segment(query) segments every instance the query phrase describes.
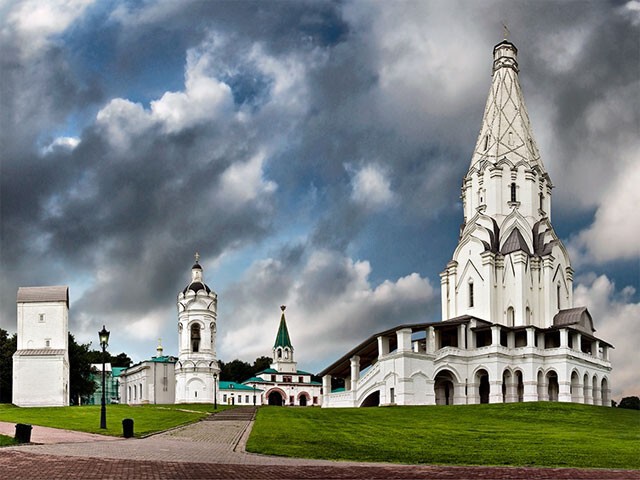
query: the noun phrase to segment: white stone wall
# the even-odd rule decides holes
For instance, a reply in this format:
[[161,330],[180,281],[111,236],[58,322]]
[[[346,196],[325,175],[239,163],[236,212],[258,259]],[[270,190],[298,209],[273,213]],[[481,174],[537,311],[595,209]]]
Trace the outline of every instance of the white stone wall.
[[37,356],[13,356],[13,382],[12,403],[21,407],[69,406],[69,364],[64,355],[45,355]]
[[175,401],[175,364],[168,362],[159,362],[147,361],[132,367],[122,372],[119,378],[120,380],[119,390],[121,402],[132,405],[139,404],[173,404]]

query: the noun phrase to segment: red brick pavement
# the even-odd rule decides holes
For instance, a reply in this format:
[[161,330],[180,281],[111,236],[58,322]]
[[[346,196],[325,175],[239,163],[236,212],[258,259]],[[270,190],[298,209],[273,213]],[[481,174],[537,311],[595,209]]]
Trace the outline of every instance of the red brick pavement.
[[18,450],[0,450],[0,479],[25,480],[128,479],[142,480],[151,479],[296,479],[444,479],[538,479],[542,480],[561,479],[596,480],[630,479],[640,480],[640,471],[617,470],[553,469],[506,467],[405,466],[401,465],[360,466],[346,465],[315,466],[239,465],[175,462],[143,461],[120,459],[102,459],[34,454]]

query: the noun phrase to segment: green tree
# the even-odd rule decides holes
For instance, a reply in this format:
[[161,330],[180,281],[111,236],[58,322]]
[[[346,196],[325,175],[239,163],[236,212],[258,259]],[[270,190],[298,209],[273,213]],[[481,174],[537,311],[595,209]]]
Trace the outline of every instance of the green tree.
[[640,398],[637,396],[629,396],[631,397],[626,397],[622,398],[618,406],[618,408],[620,408],[640,410]]
[[236,359],[228,363],[220,362],[220,380],[237,382],[239,383],[245,380],[251,376],[252,367],[249,363]]
[[17,348],[17,334],[10,336],[7,331],[0,328],[0,403],[11,403],[12,399],[12,358]]
[[69,384],[71,404],[79,404],[82,397],[90,396],[96,389],[96,385],[91,376],[91,369],[92,357],[90,353],[90,349],[91,343],[83,344],[78,344],[75,340],[74,336],[69,332],[68,336],[69,344],[69,357],[70,377]]
[[251,376],[255,376],[259,372],[260,372],[269,368],[272,362],[272,357],[262,356],[255,359],[253,363],[252,369]]
[[[131,359],[127,354],[123,352],[119,354],[114,356],[106,352],[105,357],[105,363],[110,363],[112,367],[129,367],[133,363]],[[91,364],[101,364],[103,360],[102,350],[91,350],[87,353]]]

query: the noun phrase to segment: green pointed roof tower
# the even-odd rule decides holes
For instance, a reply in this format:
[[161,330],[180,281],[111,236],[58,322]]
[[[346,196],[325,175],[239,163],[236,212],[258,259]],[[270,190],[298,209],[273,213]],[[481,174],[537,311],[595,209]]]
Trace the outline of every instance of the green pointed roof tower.
[[287,307],[283,305],[280,307],[282,312],[279,327],[273,349],[277,349],[279,347],[287,347],[293,350],[287,326],[284,312]]
[[283,305],[280,307],[282,312],[279,326],[273,348],[273,361],[272,368],[279,372],[288,373],[295,373],[297,370],[297,365],[294,359],[294,350],[289,335],[284,312],[287,307]]

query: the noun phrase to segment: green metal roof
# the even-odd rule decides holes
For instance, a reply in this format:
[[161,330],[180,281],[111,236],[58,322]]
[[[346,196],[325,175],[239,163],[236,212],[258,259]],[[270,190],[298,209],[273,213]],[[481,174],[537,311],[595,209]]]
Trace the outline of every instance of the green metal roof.
[[293,350],[289,334],[287,327],[284,313],[285,307],[281,306],[282,313],[279,327],[273,349],[280,347],[288,347]]
[[[234,382],[226,381],[221,381],[220,380],[219,385],[220,390],[232,390],[253,391],[254,389],[255,388],[245,385]],[[260,389],[256,389],[256,391],[261,391]]]
[[118,377],[122,371],[126,370],[126,367],[112,367],[112,377]]

